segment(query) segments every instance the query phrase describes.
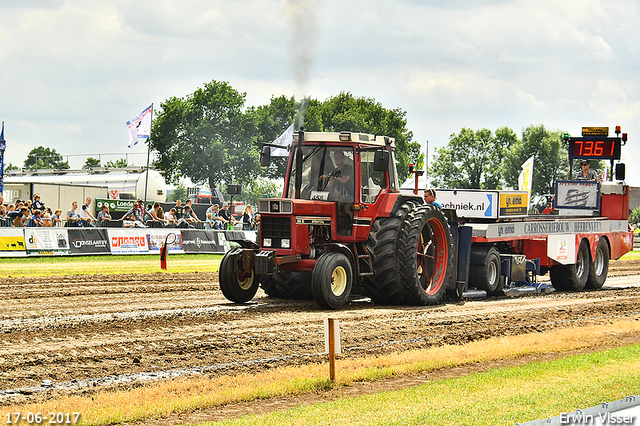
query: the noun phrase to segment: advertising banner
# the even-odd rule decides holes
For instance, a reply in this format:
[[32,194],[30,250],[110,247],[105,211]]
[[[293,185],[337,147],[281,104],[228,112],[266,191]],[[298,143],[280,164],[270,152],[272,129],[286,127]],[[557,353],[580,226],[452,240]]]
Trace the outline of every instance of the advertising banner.
[[570,264],[574,264],[576,259],[576,234],[567,234],[561,235],[549,235],[547,241],[547,249],[548,257],[564,265]]
[[218,233],[224,237],[224,231],[212,231],[190,230],[182,229],[183,247],[185,253],[199,253],[222,254],[226,251],[223,244],[219,243]]
[[183,249],[183,238],[181,234],[185,232],[178,229],[170,229],[146,228],[147,236],[147,242],[149,253],[155,254],[159,254],[162,246],[166,240],[167,235],[171,234],[175,234],[177,237],[173,243],[169,244],[168,248],[170,253],[182,254],[186,252]]
[[67,229],[61,228],[24,228],[24,236],[27,255],[69,255],[70,252]]
[[595,181],[556,181],[555,207],[563,209],[582,209],[599,210],[600,206],[599,187],[599,182]]
[[109,237],[105,229],[78,228],[68,229],[68,237],[71,254],[109,254],[110,252]]
[[458,217],[467,218],[483,218],[487,219],[492,218],[494,219],[498,217],[498,191],[468,190],[460,190],[438,189],[436,191],[438,200],[443,204],[443,208],[455,209]]
[[511,217],[526,216],[528,212],[528,191],[516,191],[510,192],[504,191],[500,191],[499,195],[500,199],[499,217]]
[[135,200],[122,200],[96,199],[96,210],[97,212],[101,211],[103,204],[108,204],[110,213],[117,212],[123,212],[125,213],[131,209]]
[[108,229],[108,234],[110,247],[112,254],[148,254],[149,250],[147,242],[147,229]]
[[0,256],[22,256],[26,255],[25,241],[23,228],[0,228]]

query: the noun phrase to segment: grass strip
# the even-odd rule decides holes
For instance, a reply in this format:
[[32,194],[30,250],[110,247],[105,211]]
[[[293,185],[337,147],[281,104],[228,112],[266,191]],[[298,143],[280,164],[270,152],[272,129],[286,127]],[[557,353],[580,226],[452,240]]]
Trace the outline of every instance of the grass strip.
[[[126,391],[99,392],[94,395],[66,397],[37,404],[27,404],[5,407],[7,412],[81,412],[83,417],[83,424],[97,425],[136,421],[148,418],[161,418],[169,415],[233,403],[277,396],[296,395],[329,389],[334,386],[328,379],[328,368],[326,363],[289,367],[284,367],[258,373],[210,378],[203,376],[167,381]],[[420,350],[413,350],[376,357],[338,360],[336,386],[348,386],[356,382],[371,381],[403,375],[411,375],[446,368],[534,355],[544,355],[550,353],[561,353],[573,350],[612,346],[627,336],[637,336],[640,332],[640,321],[630,319],[602,325],[551,330],[546,332],[487,339],[456,346],[443,346]],[[634,393],[628,380],[621,378],[617,389],[626,393]],[[559,386],[554,392],[560,396],[565,390]],[[478,404],[475,399],[468,399],[470,405]],[[447,413],[456,417],[463,414]],[[450,407],[444,401],[442,407]],[[490,396],[496,392],[486,391]],[[607,399],[604,395],[598,398]]]
[[95,256],[49,257],[0,258],[0,277],[31,277],[64,276],[91,274],[105,275],[110,274],[131,274],[205,272],[217,272],[223,255],[192,254],[194,255],[174,254],[168,257],[168,269],[164,272],[160,267],[159,255]]
[[597,405],[604,401],[618,400],[630,394],[640,394],[640,345],[632,345],[621,348],[569,357],[562,359],[488,371],[452,379],[444,379],[397,391],[386,392],[283,410],[257,416],[246,416],[204,425],[276,425],[280,426],[305,424],[314,425],[350,426],[389,425],[469,425],[486,426],[507,425],[554,416]]

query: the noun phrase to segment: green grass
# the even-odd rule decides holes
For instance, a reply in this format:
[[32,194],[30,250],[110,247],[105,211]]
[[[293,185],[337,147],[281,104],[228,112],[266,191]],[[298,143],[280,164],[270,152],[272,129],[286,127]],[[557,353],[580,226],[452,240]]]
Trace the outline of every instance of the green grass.
[[[161,272],[159,255],[133,255],[113,256],[109,255],[99,256],[92,256],[40,257],[5,258],[0,258],[0,277],[56,276],[61,275],[150,273]],[[188,255],[180,254],[170,254],[167,261],[168,267],[166,272],[217,272],[222,255],[192,254]]]
[[636,250],[629,252],[624,255],[619,259],[621,260],[635,260],[640,259],[640,250]]
[[257,416],[246,416],[205,425],[333,425],[399,425],[475,425],[480,426],[513,425],[517,422],[525,422],[591,407],[603,402],[621,399],[628,395],[640,393],[640,344],[552,361],[494,370],[453,379],[436,380],[430,383],[398,391],[378,393],[361,397],[341,399],[333,402],[298,407]]

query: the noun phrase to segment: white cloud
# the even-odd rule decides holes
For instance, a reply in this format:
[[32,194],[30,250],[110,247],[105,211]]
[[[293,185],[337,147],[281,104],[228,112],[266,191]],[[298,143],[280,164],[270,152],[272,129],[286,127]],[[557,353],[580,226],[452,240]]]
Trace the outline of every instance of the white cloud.
[[[493,129],[507,125],[519,133],[524,126],[540,123],[577,134],[583,125],[621,125],[631,138],[626,150],[630,158],[635,138],[640,138],[640,83],[636,80],[640,62],[640,6],[635,0],[540,0],[453,0],[448,2],[337,0],[241,0],[230,2],[220,0],[112,2],[93,0],[0,2],[3,24],[0,30],[0,119],[6,121],[7,161],[20,165],[30,150],[39,145],[51,147],[63,154],[125,152],[124,123],[152,102],[157,106],[171,96],[183,97],[212,79],[228,81],[240,92],[247,92],[247,105],[267,104],[272,95],[309,95],[323,100],[342,91],[376,99],[388,108],[404,108],[415,139],[432,147],[445,145],[450,134],[464,127]],[[640,186],[640,170],[628,170],[629,181]],[[287,4],[302,14],[287,13]]]

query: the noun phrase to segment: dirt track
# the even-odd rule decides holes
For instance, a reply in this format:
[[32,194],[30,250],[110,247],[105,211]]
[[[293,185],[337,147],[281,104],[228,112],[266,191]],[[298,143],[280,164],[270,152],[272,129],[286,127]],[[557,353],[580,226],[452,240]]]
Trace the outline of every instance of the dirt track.
[[341,311],[330,313],[320,310],[312,301],[291,301],[266,298],[262,292],[248,305],[230,304],[220,293],[216,274],[169,274],[65,277],[26,279],[1,279],[0,285],[0,404],[47,398],[60,392],[83,393],[109,386],[128,386],[163,377],[188,374],[193,371],[221,374],[244,370],[254,371],[279,365],[319,361],[323,350],[323,319],[331,316],[341,320],[342,346],[347,356],[385,353],[402,349],[461,343],[499,335],[508,335],[582,324],[604,323],[619,317],[640,317],[640,291],[634,286],[640,284],[640,261],[612,262],[609,277],[603,290],[580,293],[556,293],[549,295],[448,303],[433,307],[373,306],[368,299],[353,301]]

